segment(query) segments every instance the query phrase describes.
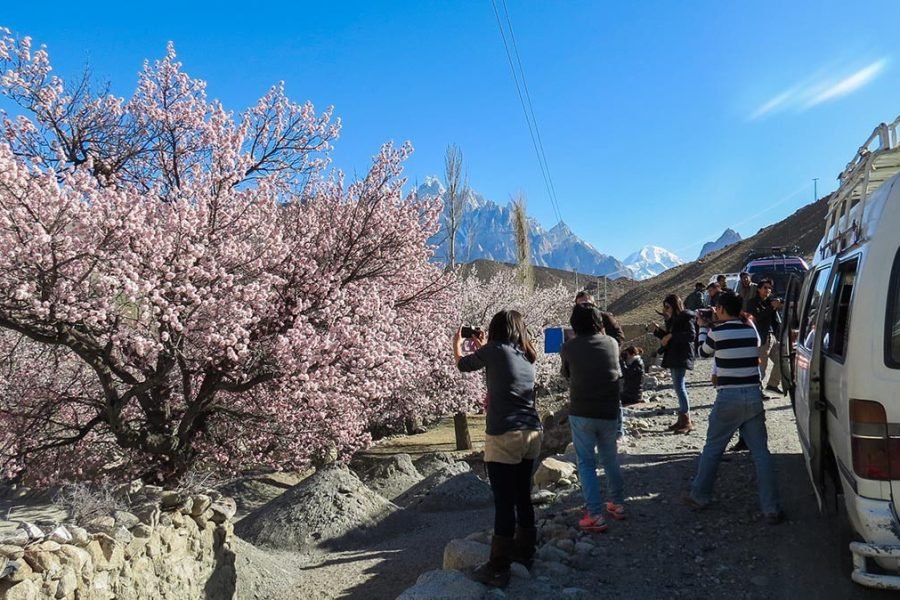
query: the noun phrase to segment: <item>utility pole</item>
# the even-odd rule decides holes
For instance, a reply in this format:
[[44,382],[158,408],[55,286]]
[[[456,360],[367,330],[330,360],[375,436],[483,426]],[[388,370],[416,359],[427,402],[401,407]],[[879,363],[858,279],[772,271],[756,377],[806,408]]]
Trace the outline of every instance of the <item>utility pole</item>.
[[817,184],[818,178],[813,178],[814,186],[814,201],[818,200],[817,189]]

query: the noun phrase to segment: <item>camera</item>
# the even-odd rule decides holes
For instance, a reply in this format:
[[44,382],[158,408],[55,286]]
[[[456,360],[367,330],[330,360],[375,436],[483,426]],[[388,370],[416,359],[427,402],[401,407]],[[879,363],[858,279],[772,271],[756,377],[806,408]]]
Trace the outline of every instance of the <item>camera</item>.
[[479,327],[475,327],[464,325],[461,329],[461,336],[464,338],[472,338],[478,336],[483,330]]
[[711,322],[715,320],[714,308],[700,308],[695,311],[698,318],[708,322]]

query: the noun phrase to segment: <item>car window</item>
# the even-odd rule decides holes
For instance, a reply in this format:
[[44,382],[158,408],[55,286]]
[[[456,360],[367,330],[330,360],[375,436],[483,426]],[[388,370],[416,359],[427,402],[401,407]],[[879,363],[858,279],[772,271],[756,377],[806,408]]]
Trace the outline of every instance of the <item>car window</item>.
[[889,293],[887,312],[885,339],[885,364],[892,368],[900,368],[900,250],[898,250],[892,270],[890,283],[888,287]]
[[818,270],[814,275],[814,279],[810,287],[807,300],[801,320],[801,328],[798,343],[808,349],[812,350],[816,337],[816,322],[818,318],[818,313],[820,307],[827,306],[822,303],[822,297],[826,292],[830,270],[830,266]]
[[829,293],[829,303],[830,309],[823,324],[823,331],[828,332],[823,340],[822,351],[838,359],[842,359],[846,356],[847,342],[850,330],[850,318],[852,293],[855,282],[858,260],[854,260],[841,263],[831,285]]

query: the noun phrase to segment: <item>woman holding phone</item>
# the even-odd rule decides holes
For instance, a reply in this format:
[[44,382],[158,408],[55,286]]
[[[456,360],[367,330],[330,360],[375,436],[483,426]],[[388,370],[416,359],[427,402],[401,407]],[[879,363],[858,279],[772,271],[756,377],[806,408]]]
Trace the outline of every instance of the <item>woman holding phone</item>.
[[454,356],[460,371],[467,372],[485,369],[489,400],[487,409],[484,459],[494,499],[495,509],[494,531],[489,561],[474,570],[473,578],[488,585],[504,587],[509,583],[511,562],[516,561],[530,568],[535,551],[536,533],[533,507],[530,498],[534,460],[538,457],[541,445],[541,423],[536,409],[534,389],[536,352],[529,338],[522,315],[516,311],[499,311],[490,321],[486,343],[482,335],[471,338],[476,348],[473,353],[464,356],[461,330],[457,331],[453,341]]

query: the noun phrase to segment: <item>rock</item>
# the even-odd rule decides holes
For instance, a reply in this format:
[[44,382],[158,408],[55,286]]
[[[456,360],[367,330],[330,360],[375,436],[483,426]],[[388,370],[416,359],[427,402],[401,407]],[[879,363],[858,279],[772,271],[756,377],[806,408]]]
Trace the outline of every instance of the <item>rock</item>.
[[68,567],[64,567],[59,578],[59,583],[56,592],[56,598],[73,598],[78,586],[78,578],[72,568]]
[[71,544],[78,546],[83,546],[90,542],[91,538],[89,533],[84,528],[73,525],[68,525],[67,529],[72,537]]
[[117,525],[129,529],[133,528],[141,522],[139,518],[135,514],[124,511],[114,511],[113,516]]
[[422,574],[417,580],[415,585],[404,591],[396,600],[481,600],[487,591],[486,587],[469,579],[459,571],[451,570],[433,570]]
[[756,586],[760,587],[764,587],[768,586],[769,582],[768,577],[762,575],[758,575],[750,578],[751,583],[752,583]]
[[113,530],[116,524],[114,517],[110,516],[99,516],[91,519],[85,523],[85,528],[92,533],[101,533],[110,534]]
[[545,561],[541,561],[540,563],[536,563],[534,569],[535,573],[545,576],[549,576],[552,580],[557,581],[561,578],[568,577],[572,571],[569,567],[559,562]]
[[575,543],[574,548],[574,552],[579,555],[587,555],[595,549],[595,545],[588,542],[580,541]]
[[201,515],[209,509],[212,503],[212,499],[206,494],[197,494],[192,497],[192,507],[190,513],[191,516],[196,517]]
[[414,465],[409,454],[398,454],[377,458],[371,458],[368,466],[364,472],[360,473],[360,478],[369,488],[390,500],[395,499],[420,482],[424,478]]
[[54,542],[45,542],[55,544],[55,547],[41,548],[40,545],[31,546],[25,549],[23,558],[36,573],[46,574],[46,577],[56,577],[61,568],[60,562],[55,552],[59,550],[59,545]]
[[146,503],[132,508],[132,512],[141,522],[152,527],[156,527],[159,523],[161,516],[161,511],[159,506],[155,503]]
[[466,536],[464,539],[478,542],[484,544],[490,544],[491,540],[491,531],[476,531]]
[[6,534],[0,535],[0,545],[4,545],[23,546],[29,542],[29,535],[24,531],[20,529]]
[[61,525],[53,530],[48,534],[47,539],[62,544],[70,543],[73,539],[72,535],[66,527]]
[[[344,466],[332,465],[321,469],[275,499],[244,517],[234,527],[236,533],[245,540],[255,545],[287,550],[306,551],[324,542],[339,539],[347,543],[362,535],[396,511],[397,507],[362,484],[354,473]],[[338,492],[341,487],[355,489],[354,493],[348,495]]]
[[575,549],[575,543],[572,539],[564,538],[555,541],[556,547],[560,549],[569,554],[573,553]]
[[104,534],[95,534],[94,539],[85,547],[97,571],[107,571],[121,568],[124,563],[124,550],[122,546],[118,544],[110,537]]
[[212,514],[210,520],[216,524],[220,524],[233,518],[237,510],[236,502],[232,498],[223,496],[217,500],[212,502],[210,508],[212,510]]
[[16,545],[10,545],[4,544],[0,546],[0,557],[2,557],[11,560],[19,560],[23,556],[24,550],[22,546]]
[[567,553],[551,543],[547,543],[537,550],[536,556],[546,562],[560,562],[568,557]]
[[531,574],[527,568],[523,564],[516,562],[511,563],[510,571],[512,576],[522,579],[531,579]]
[[[446,453],[439,453],[433,453],[425,454],[414,461],[414,465],[418,472],[425,478],[429,477],[438,471],[449,468],[461,468],[460,463],[468,467],[468,464],[461,461],[457,461],[454,457]],[[464,469],[458,472],[463,472],[468,469]]]
[[493,505],[493,497],[489,484],[479,478],[471,471],[449,476],[447,471],[439,471],[425,480],[398,499],[398,503],[409,508],[413,508],[426,512],[465,510]]
[[452,569],[463,570],[468,567],[475,567],[487,561],[490,555],[490,546],[475,541],[462,539],[453,539],[444,548],[442,568],[446,570]]
[[[27,579],[32,579],[34,575],[34,571],[27,562],[23,560],[11,561],[7,570],[12,567],[12,571],[5,575],[6,582],[13,584],[23,581]],[[1,576],[0,579],[4,579]]]
[[12,586],[11,588],[7,589],[3,597],[6,600],[35,600],[40,596],[38,596],[40,588],[28,578]]
[[145,524],[141,523],[132,528],[130,531],[131,535],[135,538],[149,538],[153,531],[151,527]]
[[546,504],[553,501],[556,497],[555,493],[549,490],[543,489],[535,491],[531,494],[531,498],[532,504],[539,505]]
[[540,488],[545,488],[550,484],[559,481],[560,479],[569,477],[574,474],[576,468],[574,464],[554,457],[548,457],[543,460],[538,467],[534,475],[534,483]]
[[174,509],[183,503],[184,499],[179,492],[172,490],[165,490],[161,492],[159,500],[160,506],[164,509]]
[[35,524],[28,522],[20,522],[18,526],[18,530],[23,531],[30,541],[41,539],[44,537],[44,533],[42,529]]
[[573,482],[569,480],[571,479],[565,478],[560,478],[556,483],[557,486],[561,488],[566,488],[571,486]]

